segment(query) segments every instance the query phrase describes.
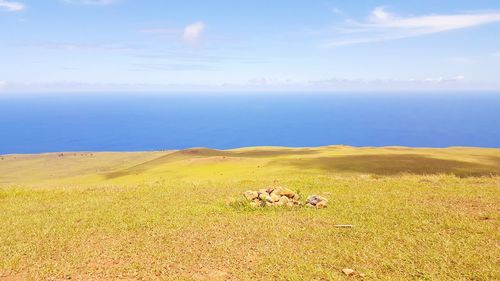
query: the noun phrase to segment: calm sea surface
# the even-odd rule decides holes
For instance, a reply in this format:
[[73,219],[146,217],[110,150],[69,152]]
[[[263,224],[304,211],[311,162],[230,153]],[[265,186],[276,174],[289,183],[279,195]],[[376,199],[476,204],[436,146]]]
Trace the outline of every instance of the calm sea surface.
[[270,145],[291,146],[316,146],[336,144],[359,146],[382,146],[393,145],[427,147],[466,146],[500,147],[500,93],[434,94],[427,93],[397,94],[370,93],[362,94],[249,94],[103,94],[90,95],[0,94],[0,154],[53,152],[60,151],[134,151],[206,147],[223,149],[248,146]]

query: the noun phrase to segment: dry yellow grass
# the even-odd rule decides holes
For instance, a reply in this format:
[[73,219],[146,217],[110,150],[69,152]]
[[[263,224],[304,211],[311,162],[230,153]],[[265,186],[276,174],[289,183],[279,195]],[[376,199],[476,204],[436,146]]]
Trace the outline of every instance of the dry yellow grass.
[[[277,147],[247,148],[228,151],[197,149],[178,151],[131,153],[74,153],[35,155],[6,155],[0,163],[0,280],[41,280],[70,278],[80,280],[142,279],[147,280],[341,280],[346,278],[341,270],[350,267],[370,280],[493,280],[499,278],[500,150],[471,148],[415,149],[397,147],[383,148],[355,148],[343,146],[291,149]],[[295,209],[253,209],[228,203],[247,189],[255,189],[269,185],[283,185],[305,194],[319,194],[330,198],[330,207],[323,210]],[[335,228],[335,224],[354,224],[354,229]]]

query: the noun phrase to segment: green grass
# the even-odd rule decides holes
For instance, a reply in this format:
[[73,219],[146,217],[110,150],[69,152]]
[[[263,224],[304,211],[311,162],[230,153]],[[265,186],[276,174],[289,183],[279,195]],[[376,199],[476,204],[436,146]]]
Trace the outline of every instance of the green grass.
[[[291,149],[269,147],[219,151],[201,149],[173,152],[83,154],[9,155],[0,161],[0,274],[9,280],[81,279],[86,280],[116,279],[175,280],[273,280],[347,280],[340,270],[347,267],[364,274],[366,280],[500,280],[499,222],[500,206],[500,150],[468,148],[431,149],[334,147]],[[327,209],[253,209],[233,203],[244,190],[262,188],[271,185],[283,185],[307,195],[318,194],[327,197],[331,203]],[[354,224],[354,228],[335,228],[335,224]]]

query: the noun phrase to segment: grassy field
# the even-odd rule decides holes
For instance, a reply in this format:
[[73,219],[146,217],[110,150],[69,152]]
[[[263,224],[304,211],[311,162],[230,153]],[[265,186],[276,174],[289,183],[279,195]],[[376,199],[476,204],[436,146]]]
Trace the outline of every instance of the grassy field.
[[[248,280],[339,280],[350,279],[381,280],[500,280],[500,149],[482,149],[476,148],[414,149],[401,147],[357,148],[343,146],[293,149],[274,147],[248,148],[224,151],[197,149],[178,151],[127,153],[62,153],[35,155],[0,155],[0,280]],[[327,197],[330,203],[328,208],[319,210],[303,208],[288,209],[280,208],[254,209],[237,204],[242,191],[280,185],[297,191],[304,197],[315,194]],[[353,268],[359,275],[347,277],[342,272],[343,268]],[[336,228],[336,224],[353,224],[354,228]]]

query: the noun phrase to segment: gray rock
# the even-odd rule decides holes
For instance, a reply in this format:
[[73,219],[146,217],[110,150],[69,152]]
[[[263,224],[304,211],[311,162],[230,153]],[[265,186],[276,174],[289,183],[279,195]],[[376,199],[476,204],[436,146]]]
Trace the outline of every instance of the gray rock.
[[268,194],[267,189],[259,189],[258,192],[260,194]]
[[308,203],[315,206],[320,202],[326,202],[327,204],[328,200],[327,199],[318,195],[312,195],[307,198],[306,203]]
[[273,202],[276,202],[280,201],[281,197],[281,196],[273,192],[270,196]]
[[279,206],[285,206],[290,202],[288,198],[286,196],[282,196],[276,204]]
[[254,200],[254,199],[258,198],[259,194],[255,191],[245,191],[244,194],[245,198],[250,201]]

